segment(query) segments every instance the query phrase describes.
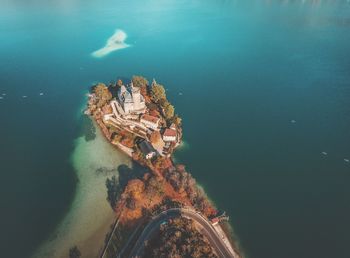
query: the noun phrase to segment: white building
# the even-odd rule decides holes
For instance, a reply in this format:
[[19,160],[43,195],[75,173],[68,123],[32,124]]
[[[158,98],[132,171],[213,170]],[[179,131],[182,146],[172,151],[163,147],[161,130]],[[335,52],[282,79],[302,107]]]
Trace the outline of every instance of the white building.
[[177,138],[177,131],[173,129],[166,129],[163,134],[163,140],[166,142],[175,142]]
[[152,116],[147,114],[145,114],[141,116],[140,122],[144,124],[145,126],[154,130],[157,130],[158,128],[160,119],[157,117]]
[[140,88],[136,87],[135,88],[131,82],[129,89],[126,86],[122,85],[118,91],[118,98],[119,102],[123,109],[125,114],[129,114],[133,113],[140,114],[144,113],[146,109],[145,101],[144,98],[140,92]]

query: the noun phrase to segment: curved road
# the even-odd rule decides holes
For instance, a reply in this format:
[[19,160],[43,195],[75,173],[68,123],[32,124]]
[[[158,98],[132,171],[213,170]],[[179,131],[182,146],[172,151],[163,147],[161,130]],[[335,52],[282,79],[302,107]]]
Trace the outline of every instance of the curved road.
[[130,253],[130,257],[140,257],[141,252],[144,246],[144,241],[150,238],[154,231],[158,230],[159,226],[164,222],[170,219],[181,215],[181,216],[189,218],[195,221],[201,225],[203,229],[201,233],[205,235],[219,257],[228,258],[228,257],[239,258],[238,254],[230,252],[230,251],[209,221],[203,216],[195,211],[188,209],[174,208],[165,211],[156,216],[152,220],[144,229]]

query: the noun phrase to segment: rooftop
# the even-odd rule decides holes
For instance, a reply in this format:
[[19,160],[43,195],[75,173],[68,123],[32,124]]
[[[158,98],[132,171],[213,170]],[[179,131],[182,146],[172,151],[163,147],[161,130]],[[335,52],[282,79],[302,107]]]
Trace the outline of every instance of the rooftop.
[[152,116],[147,114],[143,114],[145,115],[142,115],[141,119],[152,122],[152,123],[156,123],[160,120],[158,119],[160,118]]
[[163,135],[164,136],[172,137],[176,137],[177,136],[177,132],[175,130],[171,129],[166,129]]

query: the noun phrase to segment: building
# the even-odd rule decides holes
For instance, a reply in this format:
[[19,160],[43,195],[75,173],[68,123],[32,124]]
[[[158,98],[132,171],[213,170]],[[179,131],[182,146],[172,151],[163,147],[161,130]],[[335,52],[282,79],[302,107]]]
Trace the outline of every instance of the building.
[[157,155],[157,153],[155,149],[153,147],[148,141],[144,140],[138,143],[138,145],[143,155],[145,155],[146,160],[147,159],[150,159]]
[[118,100],[125,114],[131,114],[133,113],[140,114],[144,113],[146,109],[145,100],[141,93],[140,92],[140,88],[136,87],[134,87],[132,83],[131,83],[129,88],[123,85],[119,88],[118,93]]
[[168,128],[175,130],[177,130],[177,125],[176,127],[175,123],[172,123],[170,127]]
[[154,130],[157,130],[159,125],[160,118],[146,114],[143,114],[141,117],[140,122],[144,124],[147,127]]
[[163,140],[166,142],[176,142],[177,138],[177,131],[173,129],[166,129],[163,134]]
[[212,218],[211,221],[212,225],[215,225],[219,223],[220,221],[218,217],[214,217],[216,218]]

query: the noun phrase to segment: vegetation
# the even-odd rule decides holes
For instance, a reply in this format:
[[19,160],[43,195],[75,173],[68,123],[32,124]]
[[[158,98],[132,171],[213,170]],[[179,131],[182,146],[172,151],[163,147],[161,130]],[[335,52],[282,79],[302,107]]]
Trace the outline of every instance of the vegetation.
[[192,220],[183,217],[179,217],[168,221],[166,224],[162,224],[159,229],[159,234],[153,238],[146,244],[145,253],[144,257],[172,258],[189,257],[199,258],[200,257],[208,257],[210,258],[217,257],[214,253],[207,239],[196,229],[195,224]]
[[168,209],[175,208],[183,208],[184,206],[181,202],[175,201],[169,198],[170,197],[165,197],[162,202],[157,205],[155,205],[151,211],[151,215],[154,216],[155,216]]
[[111,130],[109,131],[113,133],[113,138],[112,138],[114,143],[120,143],[125,146],[130,148],[134,147],[135,136],[131,133],[125,130],[119,131],[115,130]]
[[96,95],[97,101],[96,106],[100,108],[107,104],[112,98],[112,94],[111,93],[106,85],[102,83],[98,83],[94,88],[94,92]]
[[148,87],[149,83],[147,79],[141,76],[133,76],[132,79],[133,84],[135,87],[139,87],[141,91],[141,93],[144,97],[145,96],[148,94]]
[[136,76],[136,75],[132,77],[132,81],[134,86],[136,87],[143,88],[147,88],[147,87],[149,84],[148,80],[145,78],[141,76]]
[[164,108],[164,114],[167,121],[171,120],[174,116],[174,111],[175,111],[173,106],[170,104],[168,105]]
[[160,100],[166,100],[166,95],[164,87],[165,86],[155,83],[151,85],[153,86],[152,87],[151,91],[152,95],[152,98],[155,103],[159,103]]
[[153,82],[151,91],[152,95],[152,100],[160,106],[160,108],[164,110],[164,115],[166,120],[169,121],[174,117],[174,110],[175,112],[174,106],[170,104],[166,97],[166,93],[163,85],[155,83],[154,84]]
[[181,117],[178,116],[180,115],[175,114],[177,115],[173,115],[175,116],[171,119],[171,123],[173,123],[178,127],[180,127],[182,123],[182,121]]
[[154,176],[153,176],[149,178],[145,185],[145,192],[148,197],[151,198],[157,195],[164,195],[164,181],[157,178]]
[[185,165],[177,165],[175,169],[169,169],[165,171],[165,176],[166,180],[170,183],[177,192],[181,193],[185,192],[194,207],[200,211],[208,216],[212,215],[216,212],[209,201],[203,190],[196,185],[196,181],[185,169]]
[[[147,215],[155,214],[160,211],[173,207],[191,206],[208,217],[216,213],[203,190],[197,186],[194,178],[188,173],[183,165],[178,165],[174,169],[171,158],[159,156],[147,160],[138,147],[136,134],[141,130],[135,127],[132,132],[123,129],[123,125],[104,124],[103,116],[113,112],[109,103],[119,87],[123,85],[122,81],[118,80],[115,86],[108,88],[102,83],[97,84],[93,90],[93,94],[89,100],[89,113],[96,119],[107,138],[115,144],[120,143],[134,150],[131,158],[149,170],[141,175],[136,176],[132,172],[126,173],[128,180],[123,180],[123,173],[119,172],[119,180],[114,176],[106,180],[107,194],[107,199],[114,211],[124,215],[119,217],[121,225],[136,226]],[[204,238],[196,229],[193,222],[182,218],[178,218],[161,227],[160,232],[161,238],[159,242],[150,241],[149,245],[154,246],[154,250],[148,249],[148,257],[215,257],[209,245]],[[149,115],[159,117],[160,121],[161,133],[168,126],[174,123],[181,138],[182,134],[181,126],[182,120],[175,112],[175,108],[167,99],[165,88],[161,84],[153,83],[150,89],[148,81],[143,76],[132,76],[133,87],[139,87],[148,108]],[[155,145],[160,143],[162,138],[160,131],[156,130],[149,135],[149,141]],[[177,144],[173,143],[165,148],[170,155]],[[78,254],[74,248],[73,253]]]
[[70,248],[69,253],[69,258],[77,258],[81,257],[81,253],[77,247],[78,246],[73,246],[75,247]]

